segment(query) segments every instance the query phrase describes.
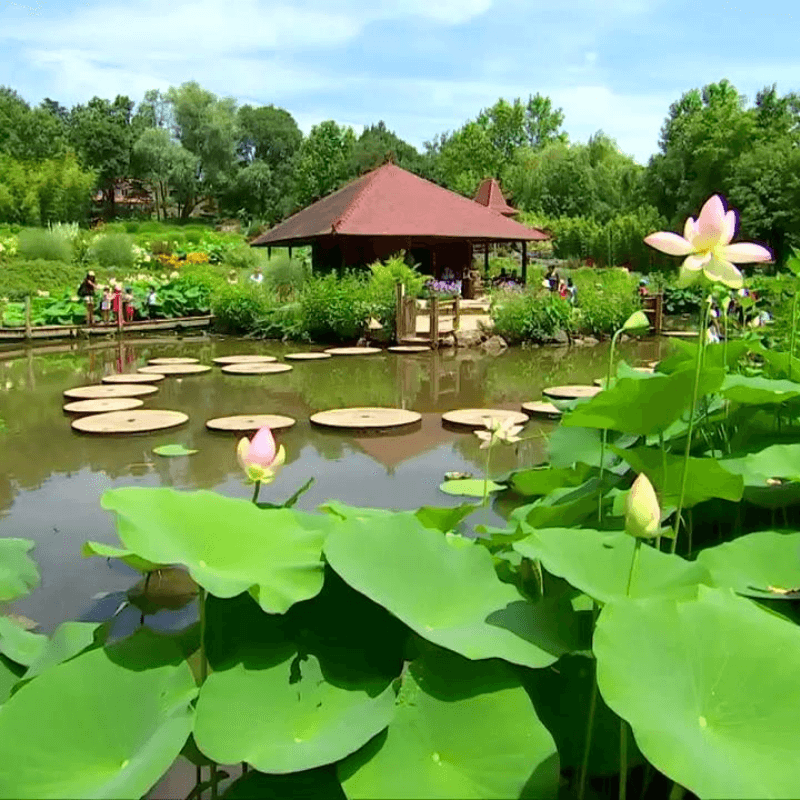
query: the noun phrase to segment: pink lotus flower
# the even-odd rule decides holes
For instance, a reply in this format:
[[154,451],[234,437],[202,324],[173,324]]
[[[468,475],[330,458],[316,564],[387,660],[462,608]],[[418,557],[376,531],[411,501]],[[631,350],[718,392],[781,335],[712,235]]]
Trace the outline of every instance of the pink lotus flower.
[[269,483],[273,481],[279,469],[285,462],[286,456],[284,447],[276,448],[276,443],[269,427],[265,426],[258,430],[253,439],[249,440],[245,437],[240,440],[237,447],[237,457],[249,480],[262,483]]
[[737,225],[737,212],[731,209],[726,212],[720,195],[714,195],[706,201],[697,219],[689,217],[685,224],[683,237],[671,232],[657,232],[644,238],[646,244],[666,254],[686,257],[681,268],[681,279],[693,279],[703,273],[710,281],[722,283],[732,288],[740,288],[743,284],[742,274],[733,264],[738,263],[751,263],[771,261],[773,256],[769,249],[757,244],[745,242],[731,244]]

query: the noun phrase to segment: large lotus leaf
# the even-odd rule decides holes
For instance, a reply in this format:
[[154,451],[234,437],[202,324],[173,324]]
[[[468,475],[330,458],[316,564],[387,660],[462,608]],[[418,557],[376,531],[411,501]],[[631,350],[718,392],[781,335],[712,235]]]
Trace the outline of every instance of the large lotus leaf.
[[800,366],[796,358],[791,357],[788,352],[778,352],[762,346],[757,350],[765,361],[772,369],[775,374],[787,376],[791,380],[800,380]]
[[[515,542],[513,546],[516,551],[532,559],[539,559],[547,571],[566,580],[575,587],[599,602],[607,603],[625,596],[636,539],[622,532],[585,529],[552,528],[534,530],[528,538]],[[711,584],[711,578],[704,566],[693,562],[689,562],[676,555],[661,552],[649,545],[642,545],[631,585],[631,597],[691,597],[696,595],[699,583]]]
[[95,556],[108,559],[113,558],[118,560],[135,570],[142,573],[147,573],[164,568],[169,565],[155,563],[147,560],[128,550],[93,541],[87,541],[83,544],[81,553],[83,557],[91,557]]
[[16,538],[0,538],[0,602],[7,602],[27,594],[38,585],[40,578],[36,563],[26,555],[36,544],[31,540]]
[[[733,368],[745,354],[751,351],[762,353],[764,349],[759,342],[740,339],[735,339],[728,342],[725,347],[706,347],[704,353],[704,363],[707,367],[718,368],[724,367]],[[698,345],[699,344],[675,338],[670,341],[674,352],[667,358],[659,362],[658,371],[667,374],[693,366],[696,360]]]
[[9,697],[13,688],[20,680],[25,671],[25,667],[14,662],[1,654],[0,655],[0,705],[2,705]]
[[439,486],[440,490],[446,494],[455,496],[476,497],[483,497],[485,492],[493,493],[505,490],[506,486],[500,484],[490,480],[489,479],[488,483],[481,479],[458,479],[456,480],[445,481]]
[[[549,439],[548,446],[551,467],[559,469],[573,467],[577,464],[584,464],[594,467],[600,467],[601,439],[601,432],[590,428],[572,428],[561,425],[555,429]],[[606,468],[614,463],[616,457],[607,449],[603,458]]]
[[[611,388],[600,393],[587,402],[579,405],[562,419],[562,425],[615,430],[636,435],[648,435],[663,431],[680,418],[690,404],[695,376],[694,369],[687,368],[675,372],[671,375],[653,375],[647,380],[620,379]],[[717,391],[722,384],[726,373],[721,369],[704,368],[701,372],[699,390],[699,396]]]
[[425,527],[411,514],[396,514],[386,518],[378,525],[356,520],[344,521],[332,531],[325,543],[325,556],[332,568],[351,586],[388,610],[425,639],[473,659],[500,658],[525,666],[540,667],[552,663],[558,656],[538,646],[539,622],[535,605],[526,603],[525,625],[514,625],[521,635],[505,628],[501,617],[492,622],[487,618],[522,600],[516,589],[498,580],[490,553],[478,543],[459,536],[445,535]]
[[0,718],[0,776],[0,797],[27,798],[138,798],[145,794],[177,757],[191,729],[194,712],[190,704],[197,691],[191,671],[172,640],[142,628],[134,636],[106,649],[93,649],[46,671],[19,689],[3,706]]
[[764,405],[779,404],[800,397],[800,383],[783,380],[774,380],[761,377],[749,377],[741,375],[728,375],[720,391],[723,396],[734,402],[745,405]]
[[331,572],[320,596],[295,606],[284,618],[265,614],[247,594],[231,600],[208,599],[208,658],[215,670],[201,688],[194,735],[201,752],[222,763],[246,761],[265,773],[290,773],[333,763],[353,752],[386,727],[392,717],[395,695],[390,682],[402,671],[402,650],[407,630],[382,609],[343,583]]
[[108,625],[94,623],[69,621],[62,624],[56,629],[34,661],[30,665],[24,676],[26,680],[35,677],[47,669],[69,660],[89,648],[102,645],[108,632]]
[[793,593],[800,588],[800,533],[781,533],[773,531],[764,531],[741,536],[733,541],[702,550],[697,558],[698,562],[707,568],[715,585],[734,589],[737,593],[758,598],[780,599],[786,596],[779,591],[769,591],[769,587],[780,590],[788,590]]
[[767,485],[767,479],[783,479],[793,481],[800,481],[800,444],[775,444],[758,451],[739,458],[731,458],[720,461],[721,465],[728,471],[743,476],[747,485]]
[[592,470],[589,466],[583,463],[579,463],[572,467],[559,469],[551,467],[537,468],[519,470],[512,473],[510,479],[511,488],[519,494],[525,496],[536,496],[545,495],[557,489],[577,486],[584,483]]
[[339,775],[349,800],[395,798],[552,798],[557,794],[559,769],[557,750],[550,734],[542,724],[517,678],[507,666],[497,661],[470,662],[449,653],[438,652],[413,661],[403,677],[393,720],[387,731],[339,765]]
[[448,507],[422,506],[414,514],[420,522],[427,527],[436,529],[442,532],[448,532],[454,530],[463,520],[474,512],[479,506],[469,503],[464,503],[458,506]]
[[312,770],[284,775],[270,775],[251,770],[229,786],[222,796],[222,800],[298,800],[347,800],[333,767],[324,767]]
[[800,716],[800,628],[727,590],[701,588],[697,599],[686,601],[654,599],[613,603],[602,610],[596,629],[594,647],[598,662],[598,686],[609,707],[629,722],[641,751],[657,769],[701,798],[765,797],[800,798],[800,739],[797,735],[797,721]]
[[[523,680],[538,715],[556,741],[562,769],[580,770],[583,761],[586,741],[587,713],[595,680],[595,662],[593,658],[576,654],[565,656],[549,668],[524,671]],[[597,693],[588,771],[589,775],[616,775],[620,770],[620,719]],[[633,766],[642,760],[628,725],[628,765]]]
[[125,547],[148,561],[185,566],[194,580],[212,594],[222,597],[232,597],[249,590],[266,612],[283,613],[294,603],[318,594],[322,586],[321,546],[327,531],[334,523],[329,517],[285,509],[260,510],[251,502],[227,498],[211,492],[179,492],[169,489],[124,488],[106,492],[102,499],[103,507],[116,513],[119,535]]
[[[689,457],[683,508],[689,508],[712,498],[718,498],[735,502],[741,500],[744,489],[744,483],[741,476],[732,474],[721,466],[717,459]],[[661,507],[677,506],[679,501],[684,463],[683,456],[662,453],[660,449],[640,447],[628,450],[615,450],[633,469],[637,473],[645,473],[656,488]]]
[[34,662],[46,648],[48,641],[47,636],[40,634],[36,634],[21,627],[9,617],[0,617],[0,654],[4,655],[16,663],[27,667]]

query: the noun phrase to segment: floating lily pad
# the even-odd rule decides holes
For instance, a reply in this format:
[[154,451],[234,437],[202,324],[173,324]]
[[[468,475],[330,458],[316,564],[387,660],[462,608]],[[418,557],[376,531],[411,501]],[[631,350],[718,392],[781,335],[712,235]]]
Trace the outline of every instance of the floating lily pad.
[[54,632],[29,667],[24,676],[26,680],[34,677],[42,673],[47,669],[71,659],[90,647],[102,645],[108,632],[108,626],[97,623],[69,621],[60,625]]
[[[441,491],[449,495],[458,496],[475,497],[482,498],[486,489],[484,480],[478,479],[459,479],[442,482],[439,487]],[[490,480],[488,483],[488,492],[492,493],[506,490],[505,486]]]
[[389,729],[339,765],[339,777],[349,800],[399,798],[553,798],[558,792],[559,765],[555,742],[539,720],[522,686],[507,666],[495,661],[470,662],[449,653],[439,652],[414,661],[404,675]]
[[283,613],[294,603],[314,596],[321,590],[323,578],[321,556],[322,541],[334,522],[326,515],[314,515],[289,509],[261,510],[248,501],[227,498],[212,492],[179,492],[164,488],[126,488],[107,491],[102,498],[102,507],[116,513],[119,536],[127,549],[150,562],[184,566],[197,583],[218,597],[232,597],[249,590],[266,612]]
[[0,653],[19,665],[28,666],[36,660],[47,645],[48,640],[47,636],[26,630],[8,617],[0,617]]
[[640,749],[656,769],[701,798],[764,797],[800,798],[800,739],[796,736],[800,707],[800,628],[727,590],[702,588],[696,599],[684,601],[650,599],[614,603],[603,609],[598,621],[594,641],[600,690],[607,704],[630,724]]
[[[324,551],[328,563],[351,586],[388,610],[425,639],[473,659],[499,658],[537,668],[551,663],[562,653],[549,651],[540,630],[536,607],[523,601],[515,588],[498,580],[490,553],[480,545],[463,537],[447,535],[423,526],[413,514],[395,514],[382,519],[379,526],[371,520],[344,519],[333,528],[326,541]],[[519,603],[526,607],[512,625],[505,619],[503,612]]]
[[191,731],[194,713],[190,703],[198,691],[183,654],[169,638],[144,629],[109,649],[94,649],[42,673],[7,700],[0,715],[0,763],[14,767],[0,770],[0,797],[24,798],[115,797],[137,798],[146,794],[176,758]]
[[31,540],[18,538],[0,538],[0,602],[7,602],[28,594],[34,588],[38,585],[40,578],[37,564],[27,555],[35,546],[35,542]]
[[171,444],[169,445],[164,445],[153,448],[153,453],[166,457],[172,457],[192,455],[200,451],[193,449],[189,449],[181,444]]
[[25,671],[25,667],[14,662],[1,654],[0,655],[0,707],[9,698],[14,687],[22,678]]

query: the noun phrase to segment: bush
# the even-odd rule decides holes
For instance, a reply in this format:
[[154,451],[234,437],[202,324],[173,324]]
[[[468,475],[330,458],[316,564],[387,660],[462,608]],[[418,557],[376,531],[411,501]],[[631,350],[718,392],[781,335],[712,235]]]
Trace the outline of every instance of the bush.
[[603,334],[611,334],[620,328],[632,313],[641,309],[641,300],[637,295],[637,279],[625,269],[615,268],[604,270],[589,268],[583,268],[573,272],[571,276],[577,289],[578,318],[576,322],[578,329],[586,333]]
[[302,258],[289,258],[287,252],[281,252],[272,256],[264,265],[265,283],[280,296],[289,296],[301,290],[311,274],[310,265]]
[[314,276],[305,285],[300,296],[300,326],[304,336],[314,341],[326,342],[352,341],[359,338],[365,330],[371,314],[371,307],[368,284],[361,275],[348,271],[341,276],[332,273],[324,276]]
[[259,263],[261,257],[250,247],[246,245],[229,250],[224,257],[224,263],[231,269],[252,271]]
[[513,345],[526,341],[541,342],[551,341],[559,330],[571,331],[573,327],[573,309],[569,302],[558,295],[539,288],[498,291],[493,295],[491,313],[494,324],[494,331]]
[[37,291],[45,290],[54,293],[65,291],[76,292],[79,285],[85,276],[86,271],[83,266],[61,261],[35,260],[14,260],[0,266],[0,297],[7,297],[12,300],[22,300],[28,294],[35,295]]
[[61,230],[48,230],[36,228],[21,230],[18,239],[18,248],[21,255],[26,259],[37,260],[41,259],[50,261],[69,262],[72,258],[72,249],[70,238]]
[[132,240],[129,235],[122,233],[104,233],[95,240],[90,249],[90,257],[97,261],[101,266],[128,269],[133,267],[135,259]]
[[264,322],[279,306],[277,298],[263,287],[252,284],[225,284],[214,292],[212,300],[212,312],[214,316],[214,327],[222,332],[237,334],[258,332],[262,335],[267,335]]
[[370,266],[371,274],[368,287],[370,301],[372,305],[372,315],[389,331],[394,333],[396,324],[396,285],[400,283],[404,284],[406,296],[417,297],[423,294],[426,283],[426,277],[419,273],[416,268],[406,264],[402,255],[398,254],[382,262],[376,262]]

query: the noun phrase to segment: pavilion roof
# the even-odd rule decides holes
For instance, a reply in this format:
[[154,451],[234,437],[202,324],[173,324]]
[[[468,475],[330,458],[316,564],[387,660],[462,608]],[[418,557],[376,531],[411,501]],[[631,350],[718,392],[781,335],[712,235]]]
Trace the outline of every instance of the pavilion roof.
[[474,201],[491,209],[505,216],[513,216],[519,212],[508,204],[504,197],[499,184],[497,180],[493,178],[488,178],[482,182],[477,191]]
[[543,240],[550,238],[543,231],[525,226],[502,215],[488,207],[443,188],[393,164],[388,163],[362,176],[290,217],[250,243],[255,246],[304,244],[332,234],[352,236],[438,238],[499,241]]

